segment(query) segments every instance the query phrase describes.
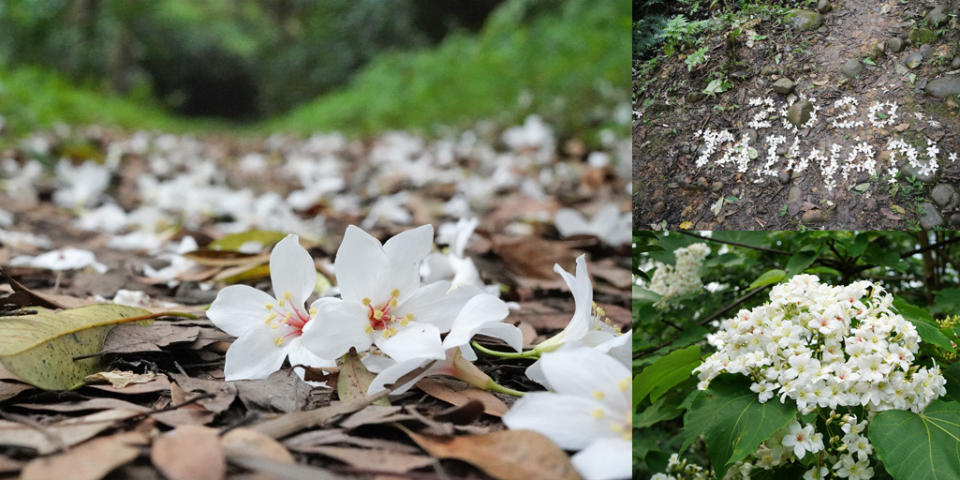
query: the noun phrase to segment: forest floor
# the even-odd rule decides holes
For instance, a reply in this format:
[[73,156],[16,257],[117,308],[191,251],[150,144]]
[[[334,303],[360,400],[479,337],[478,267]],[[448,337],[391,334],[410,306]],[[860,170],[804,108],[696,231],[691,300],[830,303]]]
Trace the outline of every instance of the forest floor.
[[[634,226],[647,228],[744,229],[768,230],[806,228],[845,229],[950,228],[960,225],[960,163],[956,159],[960,149],[960,34],[954,1],[920,2],[835,0],[822,2],[794,17],[784,8],[762,8],[755,14],[734,15],[722,30],[703,35],[707,61],[698,64],[687,55],[661,56],[635,71],[634,86],[640,93],[634,104]],[[699,132],[726,132],[730,134],[711,146]],[[799,128],[787,120],[791,107],[797,107]],[[713,80],[719,80],[713,92],[704,92]],[[782,94],[774,90],[779,80]]]
[[[613,167],[627,162],[628,141],[621,138],[593,156],[576,140],[558,146],[548,127],[531,122],[508,133],[469,131],[443,141],[397,132],[358,142],[333,134],[302,139],[277,135],[267,138],[206,137],[63,127],[36,134],[1,154],[0,179],[0,265],[9,278],[0,280],[0,310],[35,307],[49,301],[66,308],[114,299],[157,311],[193,312],[197,319],[159,318],[152,326],[126,330],[123,339],[109,338],[99,355],[105,374],[72,391],[47,391],[33,387],[0,366],[0,478],[165,478],[199,460],[207,471],[190,478],[272,478],[490,478],[483,470],[491,462],[529,462],[519,448],[517,457],[467,463],[426,453],[407,431],[444,436],[477,435],[505,430],[500,418],[514,398],[474,389],[456,380],[432,376],[386,406],[370,405],[335,416],[318,428],[303,426],[285,435],[267,435],[257,426],[286,414],[344,405],[334,390],[336,375],[321,378],[328,386],[304,383],[289,364],[267,379],[224,382],[224,354],[233,338],[219,330],[202,314],[222,287],[240,281],[270,292],[269,273],[263,269],[271,243],[251,231],[298,233],[324,279],[334,285],[333,260],[347,225],[358,224],[381,240],[419,224],[441,224],[474,215],[480,222],[466,249],[486,284],[499,285],[502,299],[519,305],[506,320],[521,327],[526,349],[563,328],[574,314],[574,299],[552,267],[557,263],[572,273],[576,256],[586,252],[596,301],[614,324],[630,329],[630,244],[609,245],[595,235],[561,236],[552,222],[557,209],[567,206],[591,214],[610,204],[626,212],[630,173]],[[529,360],[492,360],[481,354],[478,366],[503,385],[526,391],[540,388],[523,375]],[[211,243],[233,233],[240,243],[213,251]],[[89,251],[91,259],[67,248]]]

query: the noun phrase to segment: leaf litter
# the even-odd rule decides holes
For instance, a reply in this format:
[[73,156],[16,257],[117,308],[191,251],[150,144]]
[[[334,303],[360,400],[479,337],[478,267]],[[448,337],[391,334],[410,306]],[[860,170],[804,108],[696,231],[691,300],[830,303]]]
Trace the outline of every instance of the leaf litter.
[[[609,245],[603,230],[563,238],[551,218],[560,206],[593,213],[612,203],[625,209],[630,177],[612,168],[588,165],[585,156],[533,148],[505,152],[514,163],[513,168],[493,167],[499,161],[476,149],[462,149],[440,175],[404,179],[408,158],[390,158],[391,140],[352,144],[324,153],[320,136],[305,143],[286,137],[270,138],[257,147],[230,141],[77,129],[76,134],[105,149],[126,150],[123,162],[112,167],[119,173],[93,204],[54,207],[50,193],[71,183],[59,177],[33,183],[34,202],[0,202],[16,218],[11,231],[33,234],[15,242],[0,238],[0,322],[62,316],[72,308],[88,309],[111,326],[99,329],[83,351],[68,349],[69,363],[95,365],[46,391],[23,368],[0,368],[0,475],[42,478],[166,477],[172,479],[215,479],[250,472],[286,478],[348,478],[405,473],[420,478],[577,478],[566,454],[540,435],[505,430],[499,419],[515,398],[472,388],[460,381],[432,376],[400,396],[371,398],[365,394],[371,378],[356,360],[332,369],[317,369],[303,380],[293,372],[302,366],[286,366],[266,379],[223,382],[224,354],[232,339],[202,315],[220,287],[239,282],[267,290],[269,249],[288,232],[297,232],[317,262],[317,296],[335,288],[332,264],[345,225],[363,223],[377,238],[386,239],[412,221],[437,225],[459,216],[454,205],[468,203],[481,222],[466,249],[485,283],[497,285],[503,299],[520,305],[506,321],[520,325],[527,348],[563,329],[574,313],[574,301],[552,265],[572,266],[575,256],[587,252],[595,273],[595,300],[619,326],[629,327],[629,244]],[[311,147],[310,157],[337,156],[347,185],[337,195],[320,194],[312,204],[288,211],[275,207],[257,219],[233,211],[198,217],[204,200],[197,199],[196,211],[181,210],[162,197],[164,185],[192,175],[200,190],[248,189],[255,201],[302,187],[278,158],[300,169],[311,163],[297,161]],[[268,171],[229,170],[229,182],[206,175],[177,158],[177,149],[200,151],[201,164],[238,165],[222,153],[247,148],[270,150]],[[40,255],[55,247],[88,250],[105,272],[90,267],[60,270],[8,264],[17,255]],[[491,359],[481,354],[476,366],[504,385],[521,390],[543,389],[522,376],[529,359]],[[382,205],[383,197],[406,192],[406,200],[393,206],[410,211],[410,220]],[[119,204],[126,218],[121,228],[107,227],[107,207]],[[499,195],[480,187],[478,178],[497,170]],[[145,231],[137,248],[122,248],[122,235]],[[113,309],[141,319],[129,324],[100,309]],[[38,133],[53,150],[68,137]],[[157,181],[152,187],[128,172],[137,169]],[[403,174],[399,183],[379,182],[390,172]],[[26,161],[15,148],[13,162],[21,169]],[[161,312],[189,313],[197,318],[176,318]],[[504,345],[480,339],[480,343],[494,350]],[[540,186],[521,185],[523,179],[536,178]],[[146,138],[148,149],[131,147]],[[353,384],[335,393],[331,386]]]

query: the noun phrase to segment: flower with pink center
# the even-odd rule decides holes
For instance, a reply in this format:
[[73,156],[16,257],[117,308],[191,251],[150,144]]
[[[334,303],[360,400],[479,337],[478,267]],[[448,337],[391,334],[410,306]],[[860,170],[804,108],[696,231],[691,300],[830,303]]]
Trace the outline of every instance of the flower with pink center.
[[[316,308],[307,310],[304,305],[316,286],[316,272],[314,263],[308,252],[301,246],[296,235],[288,235],[273,248],[269,261],[271,280],[275,297],[247,285],[234,285],[221,289],[206,315],[217,327],[238,338],[229,348],[226,354],[225,380],[262,379],[279,369],[288,356],[292,365],[305,365],[318,367],[333,366],[336,362],[315,355],[305,348],[301,341],[304,329],[316,317]],[[302,370],[297,369],[298,374],[302,375]]]
[[433,227],[426,225],[403,232],[389,239],[384,244],[352,224],[347,229],[335,259],[334,267],[342,299],[323,298],[313,304],[320,314],[304,331],[303,341],[314,354],[324,358],[338,358],[352,348],[362,353],[375,344],[386,355],[399,362],[413,358],[445,358],[440,335],[450,329],[451,323],[467,300],[481,292],[478,288],[466,285],[451,290],[450,282],[442,281],[421,285],[419,272],[422,261],[433,248]]

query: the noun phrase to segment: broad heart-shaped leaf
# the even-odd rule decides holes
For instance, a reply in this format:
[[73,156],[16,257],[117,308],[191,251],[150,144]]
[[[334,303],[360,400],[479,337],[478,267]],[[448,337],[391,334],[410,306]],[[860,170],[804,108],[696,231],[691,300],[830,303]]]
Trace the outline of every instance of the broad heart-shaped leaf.
[[645,368],[635,377],[633,385],[633,405],[634,409],[649,392],[651,402],[655,402],[661,395],[671,388],[687,379],[695,367],[700,364],[700,348],[697,344],[686,348],[674,351]]
[[896,298],[893,305],[903,317],[915,325],[918,334],[923,342],[931,343],[952,352],[955,350],[950,340],[944,333],[940,331],[939,326],[933,319],[929,312],[921,308],[907,302],[900,298]]
[[819,255],[819,248],[811,250],[803,250],[796,253],[788,260],[787,269],[787,276],[792,276],[801,273],[806,269],[816,260]]
[[742,375],[724,374],[712,380],[708,389],[699,393],[684,417],[684,439],[681,452],[700,435],[704,435],[708,453],[717,478],[722,478],[729,466],[757,450],[760,444],[770,438],[775,432],[789,424],[797,415],[798,411],[792,403],[782,404],[775,398],[760,404],[756,393],[750,391],[750,380]]
[[939,399],[932,402],[921,414],[900,410],[889,410],[881,412],[870,422],[868,436],[885,468],[895,480],[950,480],[960,478],[960,402],[948,401]]
[[946,380],[946,384],[947,396],[956,401],[960,401],[960,362],[949,365],[941,371]]
[[778,283],[785,279],[787,275],[785,271],[778,269],[773,269],[764,273],[750,284],[748,288],[750,290],[771,284]]
[[155,314],[140,308],[110,304],[93,304],[65,310],[55,311],[40,307],[29,307],[35,314],[22,316],[0,317],[0,361],[11,372],[34,386],[49,390],[69,390],[81,385],[85,376],[101,371],[99,356],[74,360],[74,358],[99,353],[107,333],[117,324],[138,321],[146,321],[165,314]]

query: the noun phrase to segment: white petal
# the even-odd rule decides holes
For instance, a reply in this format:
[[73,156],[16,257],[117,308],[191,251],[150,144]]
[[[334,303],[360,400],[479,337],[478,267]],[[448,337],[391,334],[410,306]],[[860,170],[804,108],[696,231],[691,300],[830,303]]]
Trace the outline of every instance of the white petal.
[[282,346],[277,346],[275,342],[276,335],[268,328],[264,327],[252,329],[232,343],[227,350],[224,371],[226,380],[264,379],[281,367],[286,356],[286,349]]
[[372,354],[372,353],[362,357],[361,361],[367,369],[369,371],[373,373],[379,373],[397,364],[398,362],[384,355]]
[[632,361],[632,330],[612,338],[603,343],[594,347],[595,350],[606,353],[626,366],[630,368]]
[[523,429],[536,431],[548,437],[563,449],[578,450],[585,447],[596,439],[610,436],[611,432],[608,424],[593,416],[593,412],[599,409],[606,415],[611,414],[599,401],[580,397],[543,392],[532,392],[521,397],[501,419],[508,428],[515,430]]
[[543,372],[542,367],[542,360],[539,359],[525,369],[525,375],[532,380],[552,391],[553,389]]
[[431,253],[425,258],[420,270],[422,281],[429,284],[437,281],[448,280],[452,278],[455,273],[452,268],[449,256],[439,253]]
[[414,229],[404,231],[387,240],[383,247],[383,249],[390,258],[402,259],[411,263],[420,263],[432,249],[434,231],[432,225],[428,224]]
[[359,352],[367,351],[372,343],[372,335],[366,332],[366,328],[369,324],[366,309],[362,304],[327,297],[316,300],[310,307],[317,310],[316,316],[304,326],[301,342],[316,356],[327,359],[337,359],[353,347]]
[[271,253],[269,263],[272,285],[276,298],[280,299],[288,292],[292,297],[291,303],[301,310],[304,304],[315,288],[317,279],[314,261],[307,251],[300,245],[297,236],[290,234],[276,244]]
[[591,234],[592,230],[581,213],[575,210],[567,208],[561,208],[556,213],[554,221],[556,227],[561,236],[566,237],[579,234]]
[[383,282],[391,290],[396,289],[400,291],[400,298],[404,299],[420,286],[420,264],[433,247],[433,225],[425,225],[420,227],[402,232],[389,239],[383,246],[383,250],[386,255],[389,267],[384,274]]
[[632,475],[632,442],[618,438],[612,437],[597,440],[571,458],[572,463],[584,480],[612,480],[629,479]]
[[334,266],[342,298],[349,301],[360,302],[365,297],[372,297],[375,290],[379,288],[381,271],[386,268],[387,264],[386,256],[379,241],[358,227],[351,225],[346,228],[343,240],[336,255]]
[[593,291],[586,265],[585,255],[580,255],[576,260],[576,277],[571,275],[558,265],[555,265],[554,270],[563,277],[574,297],[575,303],[575,312],[569,324],[564,330],[566,341],[576,341],[585,335],[589,327],[593,298]]
[[246,285],[232,285],[220,290],[216,298],[206,313],[207,317],[219,328],[229,334],[238,337],[242,335],[249,329],[263,325],[268,313],[265,306],[274,302],[274,298],[266,293]]
[[502,340],[515,351],[520,352],[522,348],[523,339],[523,335],[520,329],[512,324],[502,323],[487,324],[476,333],[488,336]]
[[[403,376],[424,364],[427,360],[415,358],[397,363],[379,373],[371,382],[367,394],[371,395],[385,389],[387,384],[391,384]],[[431,373],[432,368],[416,376],[415,378],[394,390],[391,394],[396,395],[402,394],[414,386],[418,381]]]
[[379,337],[374,341],[381,351],[400,363],[413,358],[426,359],[430,358],[441,359],[445,357],[440,338],[440,332],[436,326],[419,322],[412,322],[405,327],[401,327],[396,334],[388,338]]
[[469,299],[482,292],[478,288],[471,286],[462,286],[449,291],[450,282],[442,281],[420,287],[407,298],[399,303],[395,311],[399,318],[409,313],[414,314],[414,321],[436,325],[442,333],[450,330],[453,321]]
[[[302,342],[301,337],[291,340],[292,345],[289,349],[288,356],[291,365],[301,365],[318,368],[325,367],[335,367],[337,361],[320,357],[311,352]],[[302,377],[303,369],[297,369],[298,372]]]
[[480,294],[470,299],[462,308],[450,327],[450,332],[443,342],[444,349],[448,349],[469,343],[471,338],[482,328],[488,324],[499,323],[509,314],[509,310],[504,302],[495,296],[487,294]]
[[629,410],[631,392],[629,382],[624,385],[623,381],[631,377],[630,370],[618,361],[607,355],[588,348],[579,348],[571,350],[562,350],[543,355],[540,361],[542,370],[551,387],[558,393],[593,399],[597,392],[602,392],[603,402],[618,412],[618,415],[625,415]]

